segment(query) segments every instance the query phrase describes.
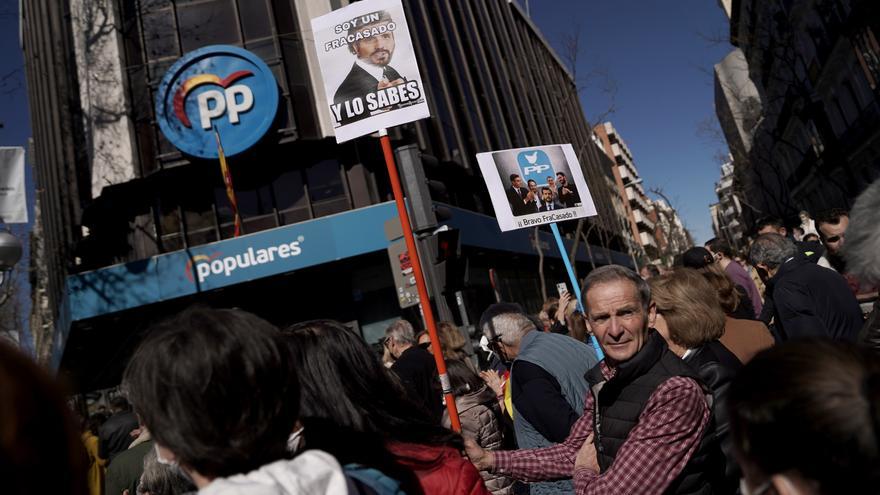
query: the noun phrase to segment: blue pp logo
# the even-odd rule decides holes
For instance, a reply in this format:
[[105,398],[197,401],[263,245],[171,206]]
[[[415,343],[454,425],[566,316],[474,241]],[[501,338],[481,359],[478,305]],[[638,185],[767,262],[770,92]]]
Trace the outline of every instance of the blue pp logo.
[[201,158],[218,158],[214,129],[220,134],[225,155],[235,155],[253,146],[264,136],[275,120],[279,99],[277,82],[268,66],[258,57],[249,51],[233,46],[213,45],[190,52],[180,59],[167,71],[160,84],[156,98],[156,113],[159,127],[170,142],[184,153]]
[[548,156],[543,150],[521,151],[517,156],[517,161],[521,170],[523,181],[533,180],[539,185],[546,185],[546,178],[553,175],[552,167]]

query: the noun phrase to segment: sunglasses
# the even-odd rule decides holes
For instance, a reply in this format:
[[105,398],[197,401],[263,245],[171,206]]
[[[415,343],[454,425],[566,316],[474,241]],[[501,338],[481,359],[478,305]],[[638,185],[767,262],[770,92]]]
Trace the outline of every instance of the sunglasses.
[[837,235],[833,236],[832,236],[825,238],[825,242],[830,243],[835,243],[841,240],[843,236]]

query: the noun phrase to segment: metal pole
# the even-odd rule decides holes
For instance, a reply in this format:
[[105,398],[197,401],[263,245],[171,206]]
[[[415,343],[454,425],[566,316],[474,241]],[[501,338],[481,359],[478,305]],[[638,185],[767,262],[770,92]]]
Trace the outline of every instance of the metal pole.
[[[556,240],[559,250],[561,256],[571,281],[572,287],[575,293],[578,309],[586,316],[582,302],[580,286],[575,276],[574,271],[566,255],[566,250],[556,223],[550,223],[550,227]],[[604,359],[604,354],[595,336],[591,334],[591,342],[595,350],[599,360]]]
[[433,354],[450,418],[452,429],[457,432],[462,432],[455,402],[442,353],[435,322],[417,248],[408,213],[405,206],[403,193],[387,129],[381,129],[379,133],[380,139],[401,225],[412,265],[420,300],[420,304],[430,338],[432,347],[436,350]]

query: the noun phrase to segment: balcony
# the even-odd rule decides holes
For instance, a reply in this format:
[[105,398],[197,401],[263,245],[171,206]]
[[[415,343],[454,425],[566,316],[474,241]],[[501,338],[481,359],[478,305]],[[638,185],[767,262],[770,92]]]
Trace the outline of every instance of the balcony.
[[637,224],[639,224],[645,227],[650,231],[654,231],[656,226],[655,222],[651,221],[647,216],[647,215],[640,210],[637,209],[633,211],[633,213]]
[[630,201],[633,210],[642,210],[643,212],[647,212],[651,211],[651,207],[647,202],[642,192],[636,190],[639,184],[630,184],[625,187],[628,201]]
[[656,238],[652,235],[646,232],[639,232],[639,236],[642,246],[646,248],[650,246],[650,247],[657,248]]

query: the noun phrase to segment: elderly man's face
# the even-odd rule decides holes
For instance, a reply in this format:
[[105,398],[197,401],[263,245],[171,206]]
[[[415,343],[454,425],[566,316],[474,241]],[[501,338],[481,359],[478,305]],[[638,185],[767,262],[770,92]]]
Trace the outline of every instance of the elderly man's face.
[[817,227],[822,235],[823,243],[830,254],[834,255],[839,254],[844,244],[845,238],[845,232],[848,226],[849,220],[847,216],[841,216],[838,224],[822,223]]
[[360,40],[354,43],[354,47],[357,57],[367,63],[374,65],[383,67],[389,64],[391,60],[395,46],[395,42],[393,32],[387,31],[387,32]]
[[595,285],[588,290],[585,296],[587,308],[587,323],[599,342],[610,364],[614,365],[627,361],[637,354],[645,344],[649,326],[653,324],[657,309],[652,303],[647,312],[643,309],[636,284],[628,280],[616,280]]

